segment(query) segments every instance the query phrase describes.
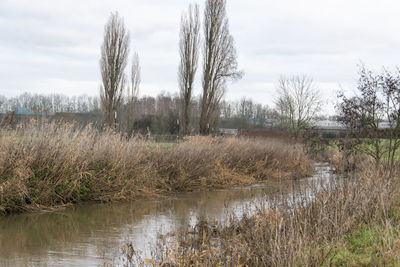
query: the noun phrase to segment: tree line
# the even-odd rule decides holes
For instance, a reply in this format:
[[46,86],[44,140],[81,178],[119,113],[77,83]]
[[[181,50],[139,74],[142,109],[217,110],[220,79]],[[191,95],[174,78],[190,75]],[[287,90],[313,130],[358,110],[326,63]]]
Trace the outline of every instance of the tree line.
[[[264,128],[266,120],[273,120],[279,128],[289,132],[296,138],[312,126],[313,121],[320,115],[322,100],[319,89],[315,87],[312,78],[305,75],[282,76],[278,83],[274,108],[262,105],[245,98],[237,102],[223,101],[228,83],[241,78],[244,73],[238,69],[237,56],[233,37],[230,33],[228,17],[226,11],[226,0],[206,0],[202,16],[198,5],[189,5],[188,10],[182,13],[178,45],[180,60],[177,74],[179,94],[173,95],[163,93],[155,97],[139,97],[140,86],[142,78],[139,54],[135,51],[130,59],[130,36],[123,19],[117,12],[111,14],[105,25],[99,65],[102,79],[98,98],[84,95],[70,97],[59,94],[42,95],[25,93],[17,97],[7,98],[0,96],[0,111],[9,111],[17,107],[24,107],[36,113],[94,113],[101,114],[102,125],[122,130],[129,135],[136,131],[150,131],[161,134],[174,134],[187,135],[197,133],[205,135],[216,132],[219,126],[227,128]],[[339,95],[340,104],[337,108],[340,120],[351,129],[357,129],[358,134],[361,126],[369,125],[365,131],[367,135],[375,134],[374,126],[378,132],[381,121],[389,121],[390,127],[394,129],[392,135],[396,136],[400,125],[397,120],[396,106],[400,100],[395,89],[400,76],[386,71],[376,75],[362,67],[358,86],[361,96],[357,98],[349,98]],[[194,84],[201,84],[201,96],[193,96]],[[400,145],[396,141],[390,149],[391,155]],[[380,158],[381,150],[375,157]],[[198,78],[201,83],[194,83]],[[376,137],[376,143],[381,141]]]
[[[318,90],[313,87],[311,79],[305,76],[296,76],[282,77],[274,110],[245,98],[235,103],[223,100],[229,82],[240,79],[244,73],[238,69],[237,56],[233,37],[230,33],[228,17],[226,11],[226,0],[206,0],[202,17],[198,5],[189,5],[188,10],[182,13],[178,45],[180,58],[178,77],[179,95],[161,94],[155,98],[151,97],[139,97],[140,86],[142,78],[139,54],[135,51],[130,59],[130,36],[123,19],[117,12],[111,14],[104,28],[103,41],[101,47],[100,65],[101,81],[99,97],[80,96],[70,97],[58,94],[44,95],[26,93],[14,98],[0,98],[0,104],[3,111],[11,110],[16,107],[24,107],[36,113],[60,113],[64,112],[85,113],[100,113],[102,124],[125,132],[129,135],[136,131],[149,130],[156,133],[187,135],[197,133],[204,135],[216,132],[219,126],[227,128],[263,128],[267,119],[278,121],[281,127],[287,129],[297,137],[301,129],[307,126],[320,109]],[[196,79],[199,79],[202,88],[200,97],[192,96]],[[196,74],[200,71],[201,75]]]
[[75,113],[100,112],[100,99],[96,97],[84,95],[76,96],[68,96],[61,94],[50,94],[46,95],[42,94],[32,94],[27,92],[17,96],[8,98],[4,96],[0,95],[0,113],[4,113],[15,110],[17,108],[25,108],[29,111],[35,113],[49,114],[58,113],[67,113],[71,112]]
[[[181,133],[180,117],[182,105],[181,95],[175,94],[170,94],[164,92],[155,97],[151,96],[124,98],[117,112],[119,114],[116,121],[118,129],[127,133],[150,131],[155,134],[172,134],[176,135]],[[60,94],[36,94],[24,93],[18,96],[9,98],[0,95],[0,113],[5,113],[13,111],[17,108],[26,108],[27,110],[36,114],[49,115],[61,113],[77,113],[75,114],[91,113],[101,118],[101,113],[100,98],[86,95],[76,96],[68,96]],[[255,102],[251,99],[243,97],[240,101],[221,101],[218,111],[219,115],[218,117],[219,125],[226,128],[239,128],[244,129],[263,128],[265,121],[278,118],[279,116],[275,110],[267,105],[260,104]],[[192,98],[190,108],[189,126],[191,134],[199,134],[199,124],[201,113],[201,98],[198,96]]]
[[[202,64],[202,92],[199,103],[200,112],[199,123],[199,134],[209,134],[218,125],[220,105],[226,89],[227,82],[241,78],[242,72],[238,70],[237,56],[233,37],[230,33],[228,20],[226,12],[226,0],[206,0],[203,18],[201,23],[199,7],[197,4],[189,6],[188,11],[183,13],[181,20],[179,45],[180,61],[178,72],[178,81],[180,93],[179,112],[178,117],[181,135],[191,134],[191,114],[193,107],[193,90],[200,57]],[[123,100],[123,96],[126,95],[130,112],[126,116],[129,131],[134,130],[133,120],[135,108],[135,99],[138,94],[141,80],[140,73],[139,55],[135,52],[131,65],[130,80],[125,73],[129,59],[129,48],[130,37],[123,20],[117,12],[112,13],[104,29],[103,43],[101,49],[100,67],[102,80],[100,95],[103,123],[111,127],[115,127],[118,119],[118,111]]]

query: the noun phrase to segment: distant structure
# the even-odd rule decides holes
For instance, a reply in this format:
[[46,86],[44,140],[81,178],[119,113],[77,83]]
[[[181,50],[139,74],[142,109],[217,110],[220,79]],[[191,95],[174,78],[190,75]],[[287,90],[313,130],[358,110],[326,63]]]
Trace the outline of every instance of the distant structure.
[[381,129],[388,129],[390,128],[390,124],[389,121],[382,121],[384,122],[380,122],[378,126],[380,130]]
[[238,134],[238,129],[234,129],[220,128],[219,130],[219,134],[225,136],[237,136]]
[[[261,137],[278,138],[288,140],[291,138],[289,134],[284,132],[279,126],[279,121],[271,119],[266,119],[263,125],[265,129],[238,129],[220,128],[219,131],[220,134],[226,136],[233,136],[256,137]],[[322,136],[326,136],[337,137],[341,136],[345,133],[347,129],[344,125],[337,121],[329,120],[319,120],[311,123],[311,128]]]
[[15,108],[13,112],[14,112],[15,115],[35,115],[35,113],[31,111],[24,107],[18,107],[16,108]]
[[312,127],[313,126],[318,129],[329,130],[345,130],[345,126],[339,122],[338,121],[328,120],[320,120],[322,121],[317,121],[313,123],[312,122]]
[[[320,120],[322,121],[318,121],[314,122],[312,126],[317,129],[326,130],[346,131],[346,126],[341,123],[337,121],[329,120]],[[388,129],[390,128],[390,124],[389,121],[381,121],[383,122],[379,122],[378,128],[383,130],[384,129]]]
[[278,121],[271,119],[266,119],[264,122],[264,127],[268,128],[272,128],[278,125],[279,124]]

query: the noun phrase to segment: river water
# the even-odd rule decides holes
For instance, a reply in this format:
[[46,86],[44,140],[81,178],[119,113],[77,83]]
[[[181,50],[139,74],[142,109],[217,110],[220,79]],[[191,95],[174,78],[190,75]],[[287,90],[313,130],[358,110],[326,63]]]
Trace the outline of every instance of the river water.
[[[119,253],[121,246],[131,241],[137,250],[142,251],[143,255],[148,255],[149,249],[156,241],[158,233],[167,233],[187,224],[194,224],[199,217],[218,220],[223,223],[229,214],[240,216],[243,210],[255,207],[259,202],[275,196],[282,196],[295,199],[297,192],[306,192],[316,185],[328,182],[331,178],[328,165],[323,164],[315,164],[315,175],[309,178],[290,181],[268,181],[263,184],[209,192],[198,192],[184,193],[152,200],[139,200],[129,203],[88,204],[67,208],[63,210],[50,213],[26,214],[6,216],[0,217],[0,266],[103,266],[104,262],[112,262]],[[309,197],[312,193],[306,193]]]

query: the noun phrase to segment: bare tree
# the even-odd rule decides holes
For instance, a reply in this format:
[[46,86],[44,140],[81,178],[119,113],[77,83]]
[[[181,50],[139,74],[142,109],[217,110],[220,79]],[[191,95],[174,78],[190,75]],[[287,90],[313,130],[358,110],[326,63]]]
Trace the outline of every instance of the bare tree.
[[7,98],[5,96],[1,95],[0,96],[0,111],[1,113],[5,113],[7,111],[4,104],[7,102]]
[[348,140],[343,140],[341,147],[345,153],[350,154],[349,150],[354,153],[361,153],[371,156],[375,161],[377,169],[383,163],[389,168],[391,175],[395,164],[396,155],[400,147],[400,71],[398,68],[396,72],[391,72],[384,69],[381,73],[376,74],[369,70],[363,65],[360,66],[358,84],[356,94],[352,97],[348,98],[342,92],[339,96],[341,102],[337,107],[339,115],[338,120],[342,122],[347,128]]
[[200,38],[199,35],[200,28],[199,11],[198,5],[190,6],[187,14],[183,14],[181,19],[180,40],[179,46],[180,50],[180,62],[178,76],[180,89],[181,105],[180,119],[181,123],[181,135],[188,135],[191,131],[190,127],[191,117],[191,106],[193,85],[198,65],[199,43]]
[[388,132],[388,137],[389,141],[387,145],[388,146],[387,150],[388,156],[387,158],[388,162],[387,164],[390,170],[390,174],[392,174],[395,163],[397,152],[400,148],[400,84],[400,70],[398,67],[396,73],[392,73],[386,70],[379,76],[379,81],[381,93],[385,99],[384,106],[386,118],[388,125],[386,132]]
[[276,107],[279,113],[280,113],[281,125],[290,131],[294,136],[297,139],[302,129],[308,127],[310,123],[320,110],[322,104],[321,97],[318,90],[314,88],[312,79],[305,76],[292,76],[288,77],[281,77],[278,89],[278,97],[276,101]]
[[228,20],[226,14],[226,0],[206,0],[206,4],[204,18],[204,31],[203,64],[203,92],[201,102],[200,129],[201,134],[210,134],[210,127],[215,126],[218,119],[219,111],[219,104],[224,94],[227,80],[241,78],[242,73],[238,71],[237,58],[233,37],[230,34]]
[[131,134],[133,131],[135,116],[135,110],[139,92],[141,80],[141,73],[140,62],[138,53],[135,52],[134,57],[133,55],[131,70],[130,82],[130,86],[127,87],[127,117],[126,115],[127,121],[127,128],[128,134]]
[[221,109],[222,115],[224,119],[230,119],[232,116],[233,112],[232,103],[230,103],[226,101],[222,101],[221,105]]
[[384,99],[380,94],[380,78],[372,72],[366,69],[364,65],[360,65],[359,76],[356,94],[355,96],[348,98],[341,92],[339,95],[340,102],[337,107],[338,113],[338,119],[347,129],[347,139],[340,140],[339,147],[345,154],[346,158],[351,155],[360,153],[370,155],[375,161],[377,169],[383,157],[384,157],[385,151],[382,145],[381,132],[379,128],[380,123],[385,119],[385,106]]
[[104,39],[101,48],[101,55],[100,64],[102,80],[102,85],[100,89],[101,103],[104,123],[110,126],[116,122],[116,112],[121,103],[122,93],[125,87],[126,77],[124,72],[127,64],[129,51],[129,34],[126,29],[123,20],[117,13],[112,13],[104,29]]

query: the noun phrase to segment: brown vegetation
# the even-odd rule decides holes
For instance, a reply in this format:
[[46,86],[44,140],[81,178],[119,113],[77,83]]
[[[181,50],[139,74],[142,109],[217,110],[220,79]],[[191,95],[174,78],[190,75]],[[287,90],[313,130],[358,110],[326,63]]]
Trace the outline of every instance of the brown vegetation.
[[7,213],[36,210],[45,208],[86,201],[101,201],[124,200],[161,193],[220,188],[235,185],[252,183],[266,179],[304,177],[312,172],[310,163],[301,146],[291,146],[272,140],[257,141],[228,138],[194,137],[170,147],[153,146],[138,137],[126,138],[112,131],[100,132],[90,127],[81,129],[75,124],[33,123],[12,130],[0,129],[0,213]]
[[[241,129],[239,130],[238,131],[238,136],[242,137],[251,138],[272,138],[276,140],[279,140],[283,142],[287,142],[294,143],[295,140],[294,140],[293,136],[286,132],[274,130],[247,130]],[[299,143],[303,142],[303,139],[300,135],[297,140],[298,144]]]
[[[332,246],[327,245],[355,228],[361,223],[367,223],[373,221],[379,221],[387,225],[391,225],[388,209],[393,192],[398,188],[394,181],[388,178],[388,173],[382,171],[377,173],[374,168],[364,168],[363,172],[353,177],[335,180],[321,190],[314,188],[316,196],[310,200],[310,192],[300,192],[296,197],[295,205],[293,199],[281,198],[271,206],[261,204],[255,212],[249,212],[241,218],[232,218],[227,227],[201,220],[194,228],[189,227],[175,233],[175,241],[167,247],[161,245],[152,253],[154,266],[312,266],[331,265],[335,257]],[[140,258],[136,257],[132,247],[128,246],[124,251],[127,264],[136,264]]]

